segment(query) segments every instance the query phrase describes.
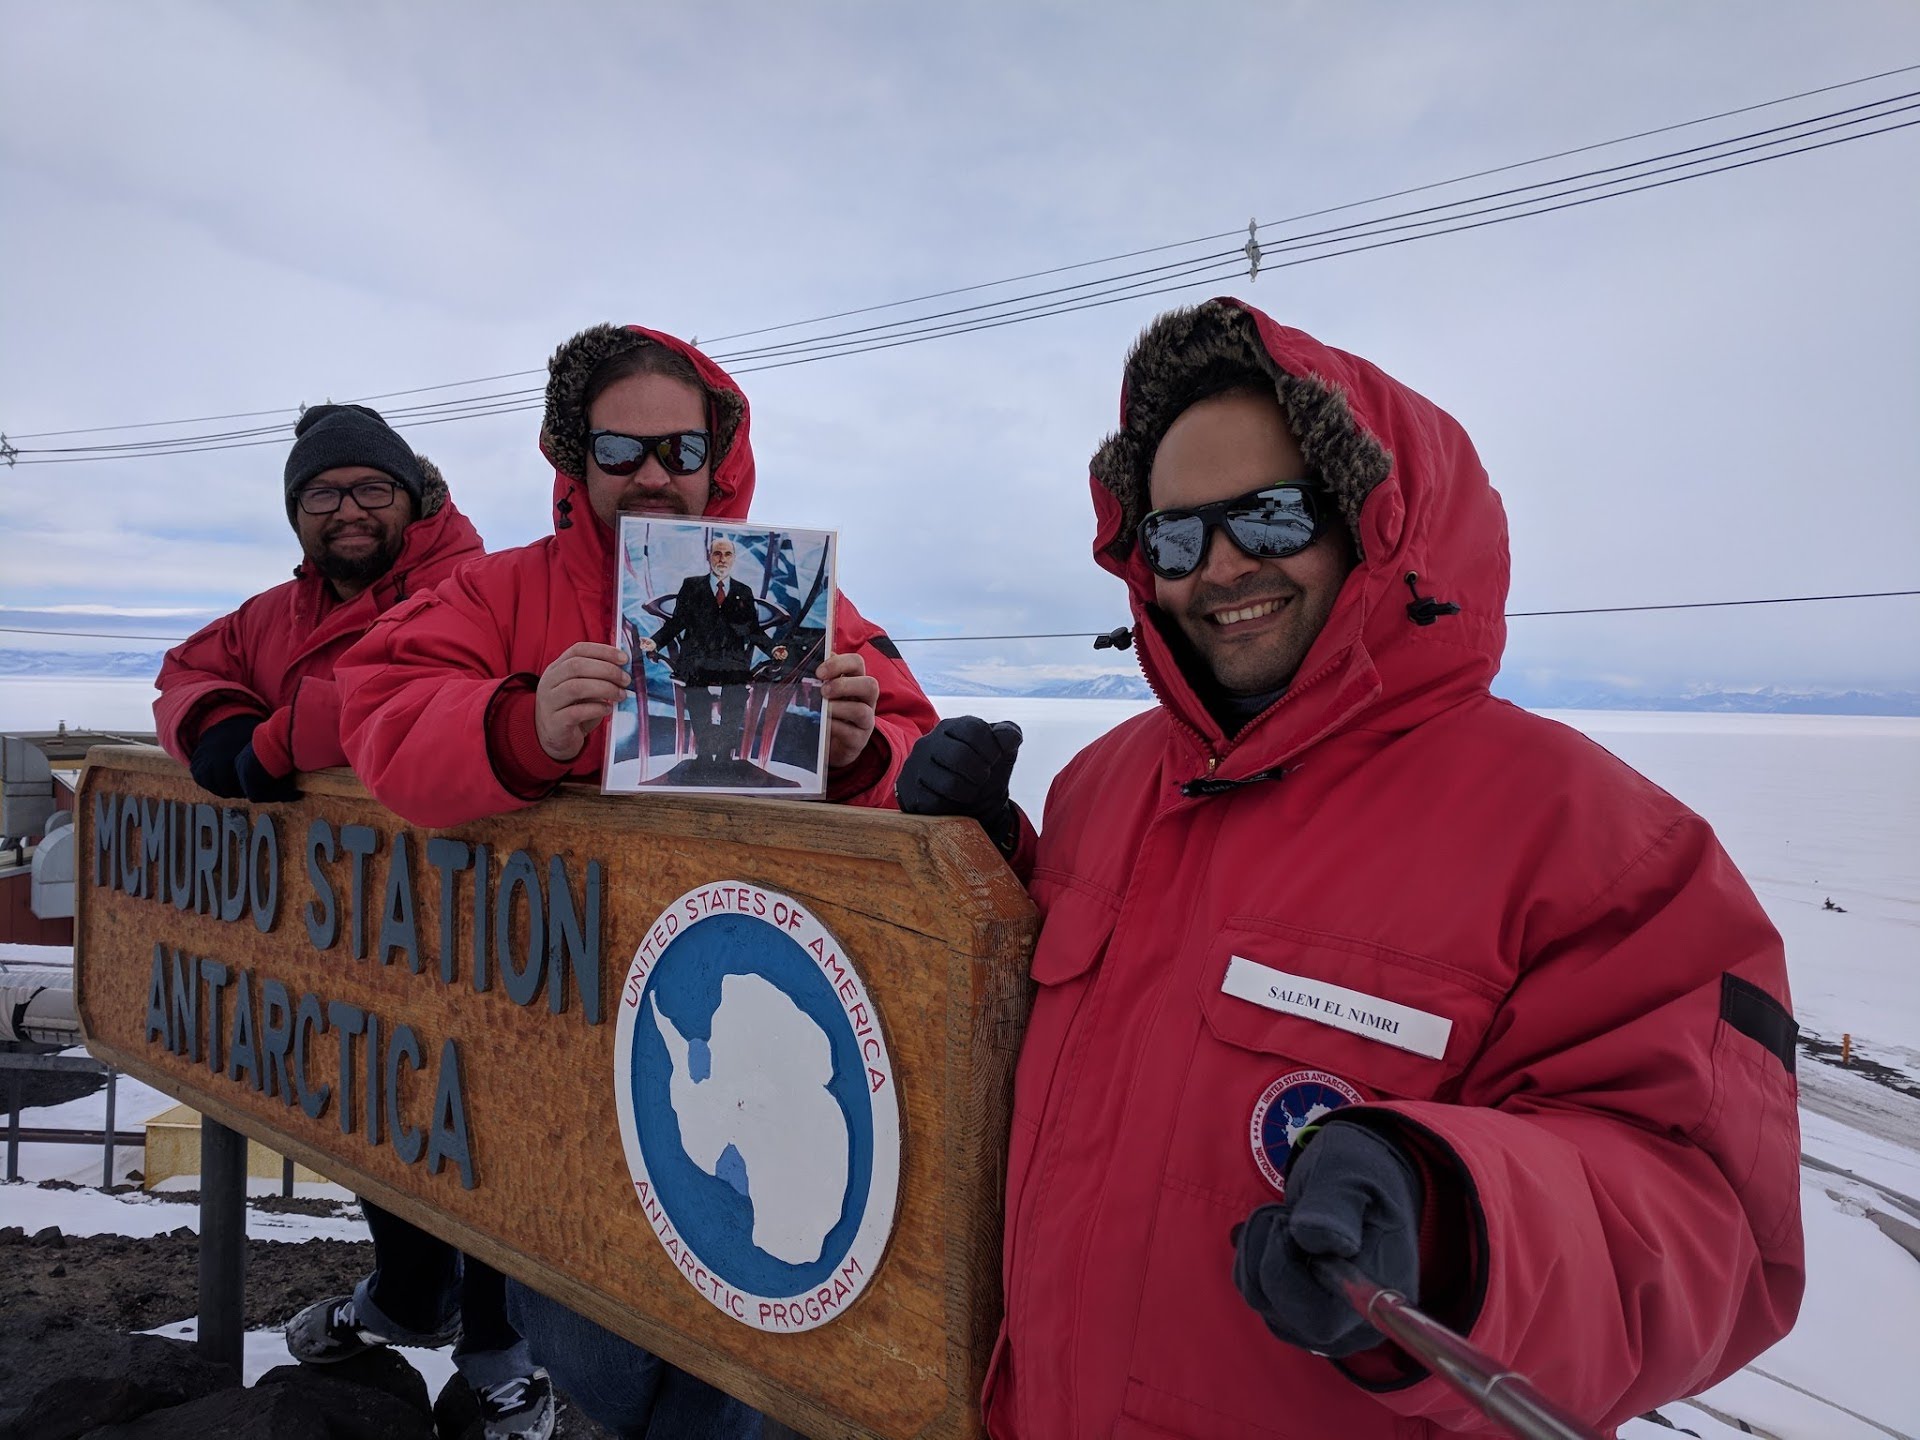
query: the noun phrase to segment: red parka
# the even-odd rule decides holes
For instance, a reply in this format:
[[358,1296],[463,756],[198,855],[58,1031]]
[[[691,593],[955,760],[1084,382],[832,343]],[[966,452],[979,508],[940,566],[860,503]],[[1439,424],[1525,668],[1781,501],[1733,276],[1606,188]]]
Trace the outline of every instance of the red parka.
[[[383,804],[417,825],[447,826],[529,805],[562,780],[599,782],[608,726],[597,726],[575,760],[533,776],[502,772],[497,746],[504,705],[532,692],[545,668],[576,642],[611,640],[615,551],[613,532],[592,511],[584,483],[556,469],[554,477],[555,533],[529,545],[488,556],[437,590],[395,609],[355,648],[342,667],[345,748],[363,782]],[[907,752],[938,718],[890,640],[840,593],[834,603],[834,653],[858,652],[880,686],[876,723],[867,747],[852,767],[829,777],[829,797],[842,803],[892,807],[894,783]],[[741,408],[732,442],[713,471],[707,517],[745,520],[756,481],[745,397],[727,373],[693,346],[660,332],[628,327],[690,359],[708,389],[727,391]]]
[[[1395,459],[1360,513],[1362,560],[1285,695],[1231,740],[1197,697],[1152,611],[1152,577],[1138,554],[1106,556],[1122,522],[1114,496],[1095,482],[1099,561],[1129,585],[1141,662],[1162,703],[1089,746],[1058,775],[1048,799],[1031,887],[1045,918],[1031,970],[1039,988],[1017,1071],[1005,1228],[1005,1319],[983,1400],[994,1437],[1379,1437],[1498,1432],[1444,1383],[1383,1346],[1340,1365],[1277,1341],[1232,1285],[1233,1228],[1277,1192],[1260,1162],[1260,1101],[1299,1096],[1394,1137],[1428,1173],[1429,1211],[1421,1263],[1437,1309],[1560,1401],[1606,1427],[1724,1377],[1790,1329],[1803,1287],[1793,1042],[1781,941],[1704,821],[1580,734],[1489,696],[1504,640],[1508,561],[1504,510],[1456,421],[1370,365],[1251,312],[1279,369],[1341,387],[1356,419]],[[1431,1056],[1228,992],[1235,958],[1323,989],[1328,983],[1450,1024]],[[1410,616],[1409,574],[1421,593],[1462,607],[1423,626]],[[1182,794],[1184,781],[1247,779],[1276,766],[1282,774],[1211,794]]]
[[335,677],[336,664],[382,612],[450,576],[458,565],[485,553],[473,524],[453,505],[438,469],[420,456],[427,480],[420,507],[423,516],[405,528],[400,554],[388,572],[351,601],[338,601],[325,579],[303,564],[293,579],[257,595],[168,651],[158,678],[154,712],[160,744],[185,764],[205,729],[234,715],[255,714],[266,717],[251,739],[257,756],[270,773],[281,775],[347,764],[340,740],[340,702]]

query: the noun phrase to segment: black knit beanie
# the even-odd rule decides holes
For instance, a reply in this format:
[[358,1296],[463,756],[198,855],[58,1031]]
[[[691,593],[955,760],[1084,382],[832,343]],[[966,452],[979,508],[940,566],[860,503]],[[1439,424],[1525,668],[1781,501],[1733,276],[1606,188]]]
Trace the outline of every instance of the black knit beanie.
[[304,411],[295,428],[296,441],[287,458],[284,475],[285,499],[289,521],[295,524],[296,494],[303,485],[324,471],[345,466],[364,466],[385,472],[409,492],[418,513],[425,485],[425,476],[415,453],[375,410],[361,405],[323,404]]

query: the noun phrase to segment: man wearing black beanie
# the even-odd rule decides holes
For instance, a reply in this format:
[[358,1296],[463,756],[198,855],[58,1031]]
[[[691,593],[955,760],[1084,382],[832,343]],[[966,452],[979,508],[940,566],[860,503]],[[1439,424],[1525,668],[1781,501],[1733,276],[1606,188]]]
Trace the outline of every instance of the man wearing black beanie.
[[291,798],[293,773],[347,764],[339,739],[339,703],[333,665],[383,611],[410,593],[429,588],[483,549],[478,534],[450,501],[441,473],[368,407],[328,404],[304,411],[283,474],[286,510],[304,554],[292,580],[254,597],[169,652],[157,681],[156,722],[162,744],[213,794],[265,802]]
[[[283,471],[284,506],[304,552],[291,580],[255,596],[169,653],[159,677],[155,716],[161,741],[203,788],[219,795],[269,803],[295,797],[294,774],[348,764],[340,742],[335,664],[381,614],[409,595],[428,590],[484,551],[479,535],[453,504],[438,468],[417,453],[372,408],[327,404],[303,412]],[[289,1322],[286,1342],[297,1360],[326,1363],[345,1360],[381,1344],[454,1345],[456,1365],[480,1399],[487,1439],[546,1436],[554,1423],[551,1387],[506,1319],[503,1276],[363,1200],[375,1251],[375,1268],[353,1292],[310,1304]]]

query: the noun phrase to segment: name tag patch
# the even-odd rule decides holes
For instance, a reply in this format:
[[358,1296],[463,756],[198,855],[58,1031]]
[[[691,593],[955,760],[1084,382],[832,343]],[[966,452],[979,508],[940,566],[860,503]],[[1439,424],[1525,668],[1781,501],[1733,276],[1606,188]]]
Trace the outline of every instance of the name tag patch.
[[1291,974],[1235,955],[1230,961],[1222,988],[1225,993],[1273,1011],[1317,1022],[1433,1059],[1443,1058],[1453,1023],[1451,1019],[1320,979]]

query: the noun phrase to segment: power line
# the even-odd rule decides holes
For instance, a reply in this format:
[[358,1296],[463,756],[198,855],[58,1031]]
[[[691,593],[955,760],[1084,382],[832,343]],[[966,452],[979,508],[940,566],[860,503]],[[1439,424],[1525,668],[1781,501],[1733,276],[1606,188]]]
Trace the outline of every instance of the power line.
[[[930,317],[920,317],[888,327],[871,327],[894,332],[861,340],[820,337],[761,352],[768,357],[763,363],[734,366],[737,375],[862,354],[1019,323],[1208,286],[1239,270],[1240,262],[1236,254],[1153,269],[1177,271],[1185,277],[1170,285],[1152,286],[1151,281],[1112,277],[1065,289],[1087,291],[1086,295],[1049,301],[1014,311],[1003,308],[1028,297],[1014,297],[991,306],[969,308],[1000,309],[999,315],[905,329]],[[1736,170],[1916,126],[1920,120],[1901,122],[1788,149],[1777,149],[1784,139],[1727,153],[1732,155],[1765,148],[1772,152],[1736,162],[1700,167],[1701,161],[1664,168],[1687,172],[1642,184],[1622,184],[1623,180],[1644,178],[1638,175],[1536,197],[1408,225],[1387,225],[1388,216],[1359,226],[1337,228],[1357,231],[1345,238],[1354,241],[1403,229],[1417,232],[1265,265],[1267,270],[1277,270],[1538,216]],[[118,446],[77,447],[16,451],[20,458],[10,463],[26,465],[146,458],[285,443],[279,427],[261,427],[255,430],[230,432],[224,435],[190,436]],[[537,388],[522,392],[503,392],[497,403],[478,403],[483,397],[411,407],[404,418],[411,427],[541,409],[541,400],[510,401],[503,397],[516,394],[539,395]],[[1268,247],[1268,253],[1285,253],[1293,249],[1339,243],[1326,240]],[[1909,105],[1827,128],[1832,130],[1920,107]],[[1559,197],[1610,185],[1604,192],[1564,201]],[[1465,223],[1448,223],[1474,215],[1488,215],[1490,211],[1510,211]],[[1472,200],[1431,208],[1451,209]],[[1540,182],[1541,186],[1563,184],[1564,180]],[[1091,287],[1109,285],[1106,291]]]
[[[1912,597],[1920,596],[1920,589],[1726,600],[1505,612],[1505,619],[1561,616],[1633,613]],[[940,636],[890,636],[896,644],[925,643],[947,643],[1097,638],[1110,632],[1037,632],[1023,633]],[[0,626],[0,633],[66,637],[179,642],[188,636]]]
[[[1355,201],[1311,211],[1267,223],[1259,227],[1262,230],[1375,204],[1696,126],[1920,70],[1920,65],[1901,66],[1845,81],[1801,91],[1788,95],[1411,187],[1408,187]],[[1239,236],[1239,231],[1226,231],[1178,242],[1128,251],[1097,259],[1042,269],[994,281],[951,288],[895,301],[818,316],[811,319],[727,334],[714,339],[709,344],[801,328],[830,321],[902,307]],[[231,413],[176,420],[27,433],[13,437],[15,440],[57,438],[71,435],[103,434],[135,429],[166,428],[228,419],[250,419],[291,413],[290,407]],[[359,398],[367,400],[390,399],[542,374],[540,368],[373,394]],[[175,437],[175,442],[183,444],[201,438],[211,442],[252,437],[240,434],[221,434],[206,437]],[[181,451],[160,448],[170,442],[154,442],[152,453],[161,454],[183,453]],[[1563,177],[1562,181],[1541,182],[1544,185],[1564,183],[1564,178],[1584,178],[1602,172],[1586,172],[1583,176]],[[1628,165],[1609,167],[1611,169],[1632,168],[1652,161],[1630,162]],[[814,340],[794,343],[817,344],[837,337],[814,337]],[[1713,146],[1694,147],[1695,150],[1717,148],[1733,141],[1715,142]],[[1012,297],[1009,301],[994,304],[1012,304],[1035,296]],[[1453,202],[1451,206],[1428,207],[1429,210],[1453,208],[1468,201]],[[933,317],[915,317],[912,321],[898,323],[917,323]],[[1794,122],[1785,129],[1810,123],[1813,121]],[[476,413],[507,413],[506,410]],[[237,448],[238,447],[213,446],[209,448]],[[1655,159],[1672,158],[1672,156],[1653,157]],[[862,353],[856,349],[845,353]],[[867,327],[869,330],[889,327]],[[1752,138],[1751,136],[1736,137],[1736,139]],[[1356,227],[1336,227],[1343,230]],[[748,352],[759,358],[758,352]],[[1094,284],[1109,283],[1097,280]],[[1500,195],[1514,192],[1498,192]],[[36,463],[51,463],[43,460]],[[1517,188],[1539,188],[1539,186]],[[992,306],[970,308],[992,308]]]
[[1712,601],[1513,612],[1506,612],[1506,618],[1531,618],[1574,615],[1631,613],[1654,611],[1686,610],[1745,606],[1906,597],[1920,595],[1920,590],[1896,590],[1889,591]]
[[[1880,119],[1920,107],[1897,102],[1917,100],[1918,90],[1675,151],[1461,199],[1335,227],[1275,239],[1262,254],[1326,247],[1345,231],[1347,240],[1419,228],[1432,233],[1450,233],[1461,228],[1455,221],[1522,207],[1674,171],[1689,170],[1688,179],[1739,167],[1718,165],[1708,169],[1696,168],[1753,151],[1774,149],[1777,153],[1763,158],[1783,158],[1818,146],[1779,151],[1777,147]],[[872,345],[860,337],[884,335],[889,342],[909,337],[943,338],[946,334],[965,333],[968,322],[952,318],[982,311],[1000,311],[998,318],[1068,313],[1051,307],[1068,304],[1067,300],[1048,301],[1048,297],[1080,294],[1075,298],[1086,299],[1143,289],[1151,279],[1207,275],[1218,278],[1240,270],[1242,250],[1237,248],[1093,280],[975,305],[742,351],[715,351],[713,357],[726,363],[781,358],[810,353],[823,357],[862,353],[871,348],[893,348],[889,345]],[[532,397],[541,395],[539,386],[406,407],[391,412],[393,418],[423,417],[465,418],[533,409]],[[94,446],[60,447],[24,452],[37,455],[64,453],[113,453],[113,458],[122,458],[124,452],[142,450],[171,454],[182,453],[180,447],[280,433],[278,426],[241,431]],[[1463,212],[1463,206],[1544,189],[1554,193]],[[475,409],[482,401],[504,401],[525,397],[528,403]],[[1020,311],[1006,308],[1035,300],[1046,302]],[[1606,198],[1653,186],[1611,190]],[[454,387],[437,385],[408,392],[388,392],[395,395]],[[743,374],[776,366],[758,365],[741,369]],[[1837,121],[1819,130],[1805,130],[1823,121]],[[1652,169],[1658,162],[1679,159],[1680,163]],[[1744,141],[1759,141],[1740,149],[1727,149]],[[1584,186],[1572,182],[1610,176]],[[1513,218],[1547,211],[1533,209]],[[1439,214],[1449,210],[1462,212],[1447,217]],[[1639,171],[1635,176],[1622,175],[1622,171]],[[952,319],[949,325],[929,323]],[[1284,222],[1269,222],[1263,230]],[[1796,129],[1807,133],[1789,136]],[[1725,153],[1708,156],[1708,150]],[[1444,223],[1449,229],[1433,230]]]

